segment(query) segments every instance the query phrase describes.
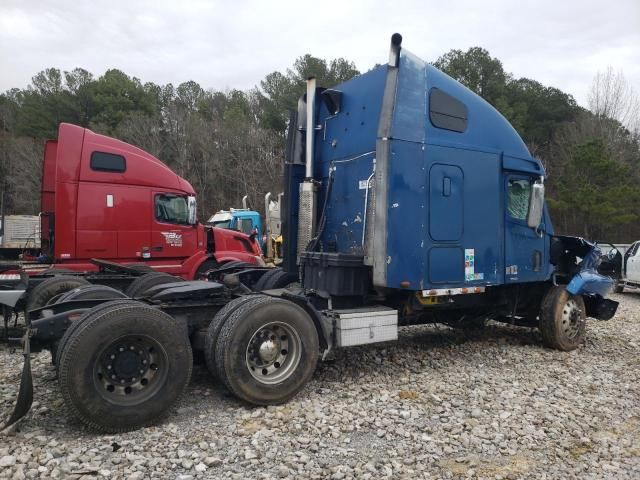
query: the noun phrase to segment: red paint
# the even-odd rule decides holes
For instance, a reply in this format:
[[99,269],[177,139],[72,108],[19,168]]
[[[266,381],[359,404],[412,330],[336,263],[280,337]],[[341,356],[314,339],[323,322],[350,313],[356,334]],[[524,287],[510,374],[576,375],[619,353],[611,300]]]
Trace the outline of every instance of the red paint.
[[[155,157],[138,148],[113,138],[97,134],[78,126],[62,123],[59,128],[58,140],[46,142],[43,167],[42,194],[42,229],[43,253],[53,242],[54,250],[48,252],[56,264],[64,264],[64,268],[85,271],[97,270],[89,259],[97,258],[123,263],[143,262],[156,269],[191,279],[204,261],[212,258],[219,262],[238,260],[256,264],[261,253],[258,243],[241,233],[198,225],[188,225],[159,221],[155,215],[155,197],[160,194],[170,194],[184,197],[195,194],[192,186]],[[90,164],[91,154],[96,151],[124,156],[127,170],[121,173],[92,170]],[[151,258],[142,259],[142,251],[151,251]],[[107,206],[111,198],[113,206]]]

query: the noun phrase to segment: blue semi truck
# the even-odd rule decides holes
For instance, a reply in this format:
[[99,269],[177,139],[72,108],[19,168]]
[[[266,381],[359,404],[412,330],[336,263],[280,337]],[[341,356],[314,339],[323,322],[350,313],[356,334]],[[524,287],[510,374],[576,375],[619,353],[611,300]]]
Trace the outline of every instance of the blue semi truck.
[[[400,34],[392,37],[388,63],[335,87],[322,89],[311,77],[291,121],[285,162],[282,225],[285,241],[283,267],[263,275],[262,292],[250,292],[245,282],[254,272],[245,266],[226,272],[223,282],[161,280],[132,299],[98,285],[76,288],[45,308],[28,312],[24,344],[26,363],[20,395],[12,420],[22,417],[30,404],[29,350],[52,349],[63,399],[84,423],[100,430],[118,432],[150,424],[167,411],[189,382],[193,349],[203,351],[210,373],[238,397],[253,405],[281,404],[294,396],[312,376],[317,363],[338,348],[394,340],[399,326],[437,322],[457,327],[478,326],[488,319],[539,328],[546,346],[565,351],[576,349],[584,339],[586,317],[608,320],[615,314],[617,303],[606,298],[615,282],[603,273],[612,259],[602,256],[595,245],[581,238],[555,235],[544,199],[544,169],[506,119],[482,98],[403,48]],[[19,288],[5,285],[5,304],[17,303]],[[293,279],[299,280],[291,289],[274,288]],[[222,278],[212,271],[210,279]]]

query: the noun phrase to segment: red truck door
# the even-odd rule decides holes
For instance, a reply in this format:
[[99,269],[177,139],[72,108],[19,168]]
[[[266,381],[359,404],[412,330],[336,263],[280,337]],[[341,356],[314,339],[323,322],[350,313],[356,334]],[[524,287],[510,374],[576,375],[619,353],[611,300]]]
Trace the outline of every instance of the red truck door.
[[190,225],[188,221],[188,204],[187,196],[170,192],[154,191],[152,195],[151,204],[153,204],[151,242],[151,258],[169,258],[184,259],[191,256],[203,247],[198,244],[198,230],[197,225]]

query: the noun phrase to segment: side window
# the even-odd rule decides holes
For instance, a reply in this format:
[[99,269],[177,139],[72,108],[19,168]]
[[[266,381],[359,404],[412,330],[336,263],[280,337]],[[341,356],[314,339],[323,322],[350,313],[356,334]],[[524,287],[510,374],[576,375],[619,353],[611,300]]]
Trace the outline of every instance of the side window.
[[126,171],[126,161],[124,157],[120,155],[110,153],[98,152],[92,152],[90,160],[90,166],[92,170],[96,171],[111,172],[122,173]]
[[632,244],[630,256],[635,256],[638,252],[640,246],[640,242],[636,242],[633,246]]
[[188,212],[187,199],[184,197],[168,194],[165,195],[161,194],[155,196],[155,216],[158,221],[169,223],[184,224],[188,224]]
[[253,231],[253,223],[252,219],[248,218],[244,218],[246,219],[239,219],[238,222],[238,230],[248,235],[251,235]]
[[429,95],[429,113],[431,122],[435,127],[462,133],[467,129],[468,117],[468,110],[465,104],[459,100],[441,90],[436,88],[432,88]]
[[528,215],[531,192],[531,180],[523,179],[509,179],[508,184],[508,194],[507,207],[508,213],[512,218],[520,220],[526,220]]

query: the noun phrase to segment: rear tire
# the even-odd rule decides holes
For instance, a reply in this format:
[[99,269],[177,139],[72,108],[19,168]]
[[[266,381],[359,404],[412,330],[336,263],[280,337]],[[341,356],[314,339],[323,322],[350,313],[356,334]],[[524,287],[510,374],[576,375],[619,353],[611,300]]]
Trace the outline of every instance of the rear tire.
[[583,297],[570,294],[564,286],[553,286],[544,296],[541,307],[539,323],[539,327],[542,334],[544,344],[548,347],[563,351],[570,351],[575,349],[584,341],[586,334],[586,317]]
[[254,405],[272,405],[286,402],[298,393],[313,375],[319,357],[319,342],[316,328],[308,314],[299,306],[289,301],[273,298],[263,302],[247,302],[230,314],[224,323],[216,341],[215,364],[218,375],[233,394]]
[[180,282],[182,279],[163,272],[152,272],[143,275],[135,279],[127,288],[125,292],[126,295],[131,298],[141,297],[151,288],[158,285]]
[[218,378],[218,374],[215,363],[216,353],[216,345],[219,334],[228,317],[239,308],[249,302],[261,303],[270,299],[270,297],[255,295],[247,295],[235,299],[228,303],[221,309],[217,312],[208,327],[205,339],[205,345],[204,352],[206,364],[208,370],[214,378]]
[[35,287],[30,294],[27,301],[27,311],[44,307],[55,297],[74,289],[89,284],[87,280],[81,277],[64,276],[62,275],[50,278],[42,282]]
[[97,306],[89,311],[80,319],[61,352],[58,370],[60,389],[65,402],[82,422],[91,428],[105,432],[115,433],[133,430],[152,423],[164,415],[186,389],[191,375],[193,361],[191,347],[185,329],[171,317],[163,312],[135,301],[120,300]]
[[278,272],[279,268],[275,268],[273,269],[267,270],[257,281],[252,288],[253,291],[259,292],[263,290],[265,290],[264,285],[265,283],[268,279],[270,277]]

